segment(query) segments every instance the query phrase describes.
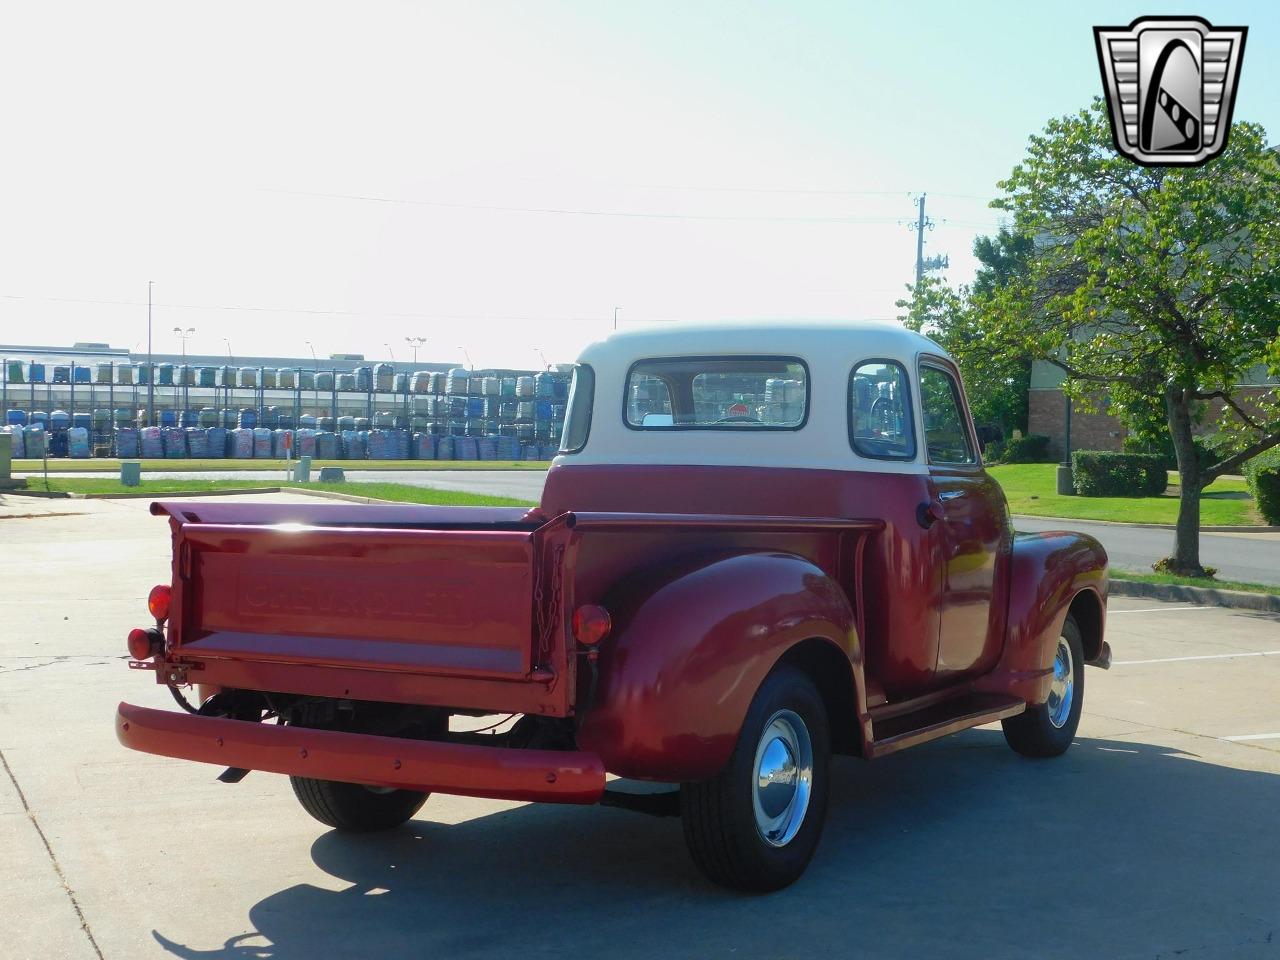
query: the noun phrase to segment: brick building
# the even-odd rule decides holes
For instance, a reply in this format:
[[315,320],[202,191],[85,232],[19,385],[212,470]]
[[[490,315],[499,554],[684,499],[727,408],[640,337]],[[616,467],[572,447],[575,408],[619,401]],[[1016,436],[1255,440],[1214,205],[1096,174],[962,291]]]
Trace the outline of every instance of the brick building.
[[[1060,368],[1043,361],[1034,361],[1032,368],[1028,401],[1028,433],[1050,436],[1050,453],[1056,459],[1062,459],[1065,432],[1066,406],[1061,386],[1065,376]],[[1120,450],[1127,433],[1119,419],[1107,411],[1106,393],[1096,396],[1096,412],[1086,412],[1074,405],[1071,415],[1071,450]],[[1275,393],[1280,390],[1280,380],[1268,376],[1265,367],[1257,367],[1250,371],[1240,386],[1239,394],[1247,407],[1248,397]],[[1213,429],[1223,406],[1221,400],[1213,400],[1205,420],[1205,431]]]

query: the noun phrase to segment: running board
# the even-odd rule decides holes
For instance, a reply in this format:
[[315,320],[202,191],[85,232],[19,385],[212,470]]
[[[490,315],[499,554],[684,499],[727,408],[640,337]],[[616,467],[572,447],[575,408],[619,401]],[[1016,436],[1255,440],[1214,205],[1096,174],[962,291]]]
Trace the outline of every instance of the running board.
[[873,729],[875,736],[867,751],[867,759],[873,759],[965,729],[1000,720],[1022,713],[1026,708],[1025,702],[1017,698],[992,694],[969,694],[964,696],[926,705],[915,711],[882,719],[875,719],[873,711]]

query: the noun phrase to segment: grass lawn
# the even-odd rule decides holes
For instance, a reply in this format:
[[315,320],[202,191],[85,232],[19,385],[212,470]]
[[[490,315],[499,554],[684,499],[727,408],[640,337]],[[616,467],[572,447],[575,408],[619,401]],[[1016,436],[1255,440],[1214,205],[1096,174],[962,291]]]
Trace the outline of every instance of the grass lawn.
[[[312,459],[312,470],[332,465],[352,470],[547,470],[550,462],[492,461],[385,460],[364,461]],[[142,471],[173,472],[262,470],[285,470],[286,461],[279,459],[141,459]],[[48,460],[50,473],[104,472],[119,472],[120,460],[113,458],[70,459],[57,458]],[[29,459],[14,459],[12,468],[13,472],[42,473],[44,460]]]
[[[125,487],[116,479],[92,478],[50,477],[49,490],[56,492],[107,494],[145,494],[162,497],[165,493],[219,491],[268,487],[299,487],[402,502],[439,505],[492,506],[529,506],[532,502],[512,498],[493,496],[391,483],[372,482],[320,483],[301,484],[274,480],[194,480],[144,479],[138,487]],[[28,481],[28,488],[37,491],[45,490],[45,482],[33,478]]]
[[[1061,496],[1056,493],[1056,464],[1010,464],[989,466],[988,471],[1003,487],[1012,513],[1075,519],[1171,524],[1176,522],[1178,507],[1178,487],[1171,485],[1166,495],[1159,497],[1097,497]],[[1243,480],[1223,478],[1218,480],[1201,494],[1201,524],[1206,526],[1227,525],[1262,525]]]
[[1216,589],[1280,595],[1280,586],[1225,580],[1186,577],[1169,574],[1141,573],[1118,570],[1111,570],[1112,579],[1135,581],[1156,584],[1168,584],[1201,587]]

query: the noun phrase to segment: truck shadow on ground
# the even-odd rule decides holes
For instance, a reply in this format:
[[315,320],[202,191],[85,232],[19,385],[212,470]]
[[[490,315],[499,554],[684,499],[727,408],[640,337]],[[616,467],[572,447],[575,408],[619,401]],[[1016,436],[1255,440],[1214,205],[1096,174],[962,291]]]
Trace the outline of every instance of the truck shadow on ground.
[[[253,934],[232,936],[217,950],[189,948],[157,931],[152,935],[175,956],[185,958],[443,957],[684,956],[1071,957],[1280,956],[1280,832],[1270,828],[1280,804],[1280,776],[1209,764],[1178,750],[1122,741],[1080,740],[1064,758],[1038,763],[1014,756],[998,731],[976,730],[869,765],[849,759],[835,763],[831,812],[822,845],[807,874],[791,889],[765,897],[738,896],[704,883],[686,855],[679,822],[619,810],[530,805],[451,826],[419,820],[388,834],[361,837],[326,832],[311,847],[314,863],[348,888],[334,891],[302,883],[258,901],[246,921]],[[227,927],[245,931],[245,919],[236,916]]]

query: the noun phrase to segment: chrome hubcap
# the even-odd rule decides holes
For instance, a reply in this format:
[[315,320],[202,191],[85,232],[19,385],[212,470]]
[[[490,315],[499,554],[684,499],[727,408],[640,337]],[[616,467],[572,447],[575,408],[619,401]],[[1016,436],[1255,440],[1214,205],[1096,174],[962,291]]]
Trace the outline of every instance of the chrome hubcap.
[[759,835],[770,845],[780,847],[790,842],[799,831],[808,808],[812,784],[813,762],[812,744],[804,721],[792,710],[779,710],[766,723],[755,753],[753,784],[753,806]]
[[1069,641],[1064,637],[1059,637],[1053,668],[1054,672],[1047,703],[1049,720],[1055,728],[1062,728],[1070,715],[1074,697],[1074,664]]

